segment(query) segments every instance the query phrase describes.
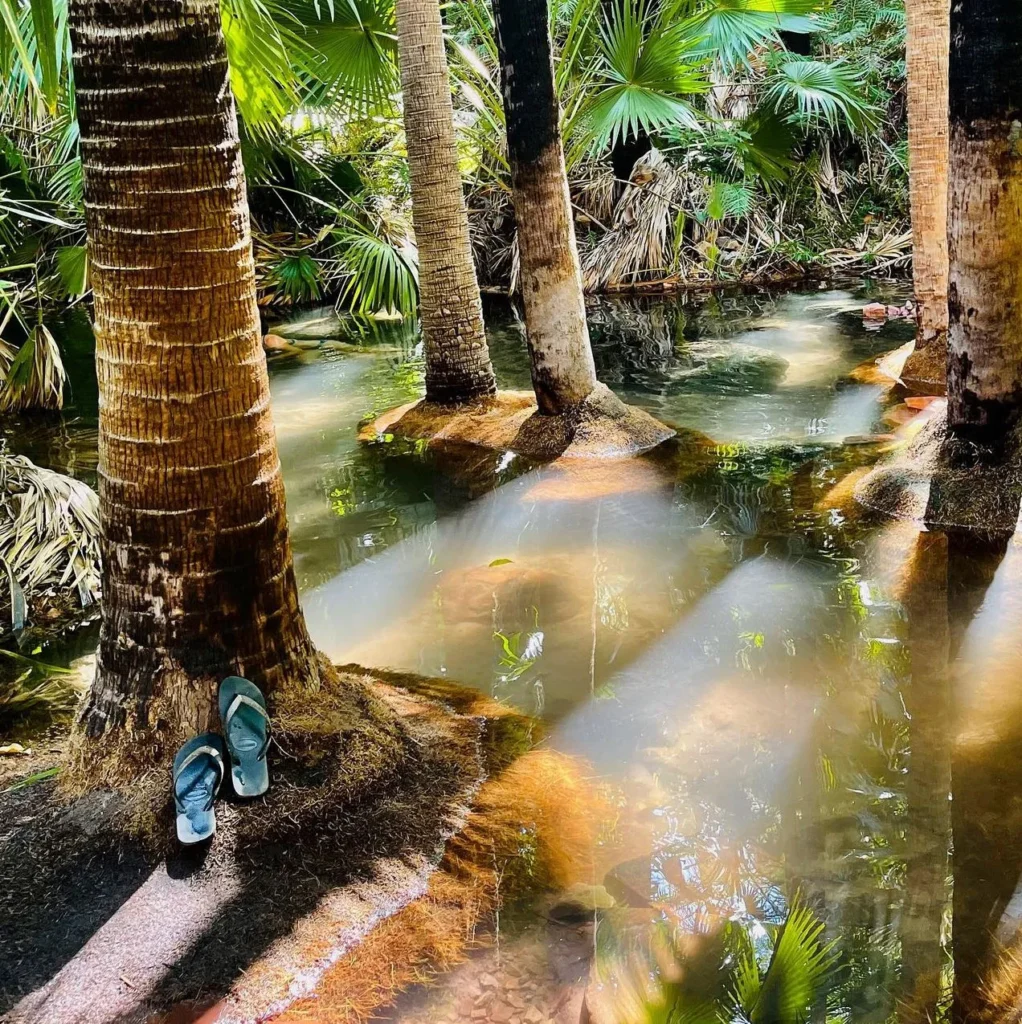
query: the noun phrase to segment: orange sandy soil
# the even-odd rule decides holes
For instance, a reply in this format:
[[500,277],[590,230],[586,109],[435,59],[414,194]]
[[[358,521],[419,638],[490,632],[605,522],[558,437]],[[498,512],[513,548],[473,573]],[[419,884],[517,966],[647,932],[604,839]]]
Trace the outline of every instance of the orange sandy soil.
[[[352,892],[333,894],[295,926],[289,935],[247,969],[226,998],[211,1005],[190,1001],[151,1023],[278,1021],[293,1024],[320,1022],[361,1022],[373,1019],[405,989],[424,983],[464,962],[464,971],[486,974],[487,953],[496,950],[492,925],[499,907],[522,886],[563,890],[590,873],[600,799],[584,777],[584,765],[570,757],[540,748],[518,752],[532,742],[532,724],[514,712],[478,694],[457,693],[449,685],[432,680],[419,691],[455,703],[458,713],[483,716],[492,726],[487,756],[491,773],[475,795],[471,810],[447,843],[437,869],[430,874],[422,894],[365,928],[376,907]],[[498,1009],[495,979],[489,976],[463,1019],[488,1020],[531,1024],[536,1018],[515,1010],[522,997],[508,996]],[[523,846],[532,845],[535,854],[528,878],[520,878]],[[549,995],[556,1001],[565,999],[560,981],[551,977]],[[359,938],[342,947],[340,937],[354,934]],[[516,986],[511,975],[502,975],[509,986]],[[582,988],[577,988],[575,1022]]]

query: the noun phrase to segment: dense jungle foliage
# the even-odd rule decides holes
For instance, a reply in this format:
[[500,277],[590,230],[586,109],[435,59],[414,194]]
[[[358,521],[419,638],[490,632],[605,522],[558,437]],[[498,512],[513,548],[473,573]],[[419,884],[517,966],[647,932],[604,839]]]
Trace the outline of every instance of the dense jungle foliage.
[[[591,291],[670,288],[691,283],[768,280],[845,270],[886,274],[908,266],[903,0],[553,0],[551,13],[566,154],[586,286]],[[222,0],[223,22],[243,132],[261,300],[267,307],[333,301],[357,313],[412,312],[416,303],[416,258],[403,139],[393,0]],[[0,0],[0,52],[5,84],[0,100],[0,372],[0,408],[60,405],[62,392],[61,353],[52,321],[70,305],[88,301],[89,281],[66,0],[58,3],[55,27],[43,14],[48,4]],[[481,285],[492,290],[515,290],[517,262],[492,17],[486,0],[457,0],[443,7],[461,164]]]

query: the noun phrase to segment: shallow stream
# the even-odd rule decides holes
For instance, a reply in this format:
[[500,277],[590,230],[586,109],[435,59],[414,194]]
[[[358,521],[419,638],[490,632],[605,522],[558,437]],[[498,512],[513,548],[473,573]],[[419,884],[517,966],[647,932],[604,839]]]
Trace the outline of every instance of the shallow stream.
[[[766,1023],[790,1018],[765,1007],[777,986],[805,1006],[789,1019],[876,1021],[943,1019],[997,982],[1001,1000],[1014,1000],[1021,958],[996,958],[989,934],[1010,947],[1022,918],[1022,629],[1022,548],[1007,538],[964,539],[863,522],[833,488],[879,455],[890,430],[888,391],[848,378],[853,367],[908,340],[903,324],[867,332],[857,311],[875,292],[854,288],[598,303],[590,311],[599,376],[625,398],[683,430],[666,450],[626,463],[540,468],[512,455],[356,440],[361,420],[420,395],[423,373],[418,337],[405,323],[340,330],[304,314],[305,351],[272,357],[272,391],[299,579],[313,639],[334,660],[450,678],[508,701],[546,724],[543,748],[579,758],[588,796],[568,788],[553,830],[575,845],[571,868],[552,876],[531,863],[559,837],[523,835],[495,942],[435,985],[404,996],[390,1020],[424,1021],[660,1020],[651,968],[669,956],[710,967],[691,1010]],[[8,442],[43,464],[93,478],[95,388],[81,359],[74,400],[60,427],[20,424]],[[502,387],[529,387],[522,329],[508,307],[489,310],[492,355]],[[782,950],[776,927],[799,905],[808,908],[830,946],[819,971],[793,937]],[[753,1012],[736,1004],[734,969],[746,948],[762,980]],[[570,996],[589,977],[585,1009]]]

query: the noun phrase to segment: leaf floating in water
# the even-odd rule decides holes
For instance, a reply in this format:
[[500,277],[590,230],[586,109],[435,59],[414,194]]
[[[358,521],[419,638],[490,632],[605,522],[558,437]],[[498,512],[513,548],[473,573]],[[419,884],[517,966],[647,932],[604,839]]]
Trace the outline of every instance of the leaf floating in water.
[[503,565],[508,564],[513,564],[513,560],[506,558],[498,558],[488,563],[488,567],[494,567]]

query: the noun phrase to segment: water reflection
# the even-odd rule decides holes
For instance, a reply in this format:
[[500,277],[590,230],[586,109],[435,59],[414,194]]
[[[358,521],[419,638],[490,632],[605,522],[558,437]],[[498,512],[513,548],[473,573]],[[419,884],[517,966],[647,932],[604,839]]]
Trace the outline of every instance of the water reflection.
[[[483,987],[501,992],[499,1019],[529,1021],[517,992],[531,978],[566,987],[561,1009],[602,1023],[640,1011],[661,989],[723,999],[749,949],[763,990],[793,908],[804,907],[811,934],[799,947],[805,1020],[826,1021],[1010,1020],[1022,992],[1022,749],[1021,544],[1007,537],[980,538],[865,520],[846,504],[848,478],[877,458],[887,395],[882,386],[848,381],[852,367],[903,340],[896,332],[865,333],[854,311],[863,294],[818,289],[809,293],[595,304],[591,314],[599,373],[625,396],[684,429],[678,442],[645,459],[596,465],[536,466],[510,454],[357,440],[360,420],[419,395],[423,376],[418,340],[407,325],[386,324],[334,347],[273,360],[273,396],[299,576],[316,642],[334,659],[450,677],[507,700],[546,721],[548,748],[584,757],[603,800],[572,810],[590,817],[596,837],[568,875],[589,883],[585,900],[539,878],[501,911],[498,946],[466,966],[471,999],[453,974],[444,1012],[411,999],[395,1020],[471,1020]],[[87,476],[94,418],[74,407],[59,430],[24,430],[10,441]],[[489,311],[494,358],[503,386],[528,386],[528,370],[518,324],[506,309]],[[830,945],[824,970],[812,971],[813,951]]]

